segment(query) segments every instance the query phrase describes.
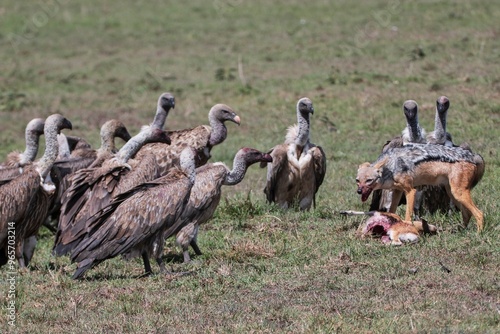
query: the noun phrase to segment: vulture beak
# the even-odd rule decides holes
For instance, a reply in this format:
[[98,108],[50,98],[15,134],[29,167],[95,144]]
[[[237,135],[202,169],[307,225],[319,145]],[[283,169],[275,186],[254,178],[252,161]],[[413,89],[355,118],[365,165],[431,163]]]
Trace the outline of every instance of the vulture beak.
[[310,109],[311,114],[314,114],[314,109],[312,106]]
[[262,153],[262,158],[261,162],[264,162],[268,163],[273,161],[272,156],[270,154],[264,153],[263,155]]
[[72,130],[72,123],[68,120],[65,118],[64,118],[62,126],[63,129],[68,129]]
[[122,137],[121,138],[126,142],[131,139],[131,135],[127,132],[127,133],[122,134]]
[[175,109],[175,98],[171,98],[170,101],[172,108],[173,109]]
[[238,126],[240,125],[240,118],[237,114],[233,119],[233,123],[234,122],[239,125]]

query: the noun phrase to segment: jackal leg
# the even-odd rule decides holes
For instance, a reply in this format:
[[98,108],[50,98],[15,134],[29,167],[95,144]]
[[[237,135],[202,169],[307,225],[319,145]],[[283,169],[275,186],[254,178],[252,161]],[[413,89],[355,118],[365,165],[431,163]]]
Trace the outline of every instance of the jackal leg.
[[458,189],[452,186],[451,188],[451,192],[455,200],[460,203],[460,207],[462,215],[464,225],[466,228],[468,224],[471,217],[471,214],[475,217],[477,226],[477,231],[480,232],[482,231],[484,223],[484,218],[483,214],[476,206],[473,202],[471,197],[470,190],[466,189]]
[[406,209],[405,220],[408,221],[413,221],[413,216],[415,201],[417,189],[413,188],[412,189],[408,191],[405,193],[406,199]]

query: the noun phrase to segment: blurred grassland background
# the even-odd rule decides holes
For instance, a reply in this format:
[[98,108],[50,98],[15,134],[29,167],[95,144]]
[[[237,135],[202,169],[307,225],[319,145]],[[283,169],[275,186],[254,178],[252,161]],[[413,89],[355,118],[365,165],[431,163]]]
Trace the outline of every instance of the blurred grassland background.
[[[17,276],[17,328],[18,333],[47,332],[243,332],[357,332],[376,333],[405,332],[498,332],[500,328],[499,155],[500,95],[500,8],[496,1],[252,1],[232,0],[188,1],[4,1],[0,4],[0,157],[24,148],[24,129],[29,119],[60,113],[72,121],[74,129],[64,133],[85,137],[95,148],[99,145],[99,127],[111,117],[122,120],[133,134],[153,119],[158,95],[168,90],[176,96],[176,107],[167,118],[167,129],[180,129],[208,123],[207,114],[212,105],[223,102],[233,107],[243,120],[240,127],[228,123],[228,139],[212,151],[212,160],[230,163],[237,149],[247,145],[264,151],[283,141],[287,127],[296,122],[295,107],[298,98],[308,96],[314,103],[311,140],[324,148],[328,158],[328,172],[317,198],[318,208],[308,213],[282,211],[264,202],[265,171],[253,165],[241,185],[224,188],[224,197],[214,219],[200,230],[199,244],[204,254],[185,266],[173,241],[166,244],[166,259],[174,271],[189,271],[193,274],[181,277],[160,275],[140,280],[142,261],[109,260],[90,271],[82,283],[69,280],[74,268],[66,258],[56,259],[49,254],[54,237],[44,228],[30,271]],[[448,128],[456,144],[467,142],[486,159],[486,174],[471,195],[485,215],[486,231],[477,236],[474,219],[466,230],[461,228],[459,214],[425,217],[442,229],[438,235],[423,238],[418,244],[397,248],[385,247],[376,240],[358,240],[354,233],[363,219],[339,217],[339,210],[368,210],[356,193],[355,177],[358,164],[376,159],[383,144],[405,128],[402,103],[409,98],[418,101],[420,124],[430,132],[434,127],[435,101],[441,94],[449,97]],[[0,318],[0,328],[8,328],[6,312]]]

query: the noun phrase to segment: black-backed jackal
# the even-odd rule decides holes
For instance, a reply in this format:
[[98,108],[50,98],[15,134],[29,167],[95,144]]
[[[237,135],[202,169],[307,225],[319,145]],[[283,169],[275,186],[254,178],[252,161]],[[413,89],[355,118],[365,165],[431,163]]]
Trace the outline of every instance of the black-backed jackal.
[[[404,192],[406,196],[406,208],[405,221],[412,221],[416,192],[416,187],[424,185],[444,185],[449,196],[461,210],[463,221],[466,227],[472,214],[476,220],[478,233],[483,229],[483,214],[472,201],[470,191],[480,180],[484,173],[485,164],[481,156],[459,147],[448,147],[439,145],[419,144],[412,144],[397,148],[390,149],[385,152],[373,163],[365,163],[359,166],[356,180],[358,187],[357,191],[361,196],[362,201],[366,201],[373,190],[380,189],[395,189]],[[394,198],[389,212],[395,212],[400,198]]]

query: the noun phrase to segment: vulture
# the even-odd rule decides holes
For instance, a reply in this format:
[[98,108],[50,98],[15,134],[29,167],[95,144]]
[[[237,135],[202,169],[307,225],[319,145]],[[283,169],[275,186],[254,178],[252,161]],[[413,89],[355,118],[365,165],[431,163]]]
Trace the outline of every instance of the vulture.
[[20,152],[16,151],[9,153],[4,163],[0,165],[0,170],[2,169],[14,167],[16,168],[23,167],[31,163],[35,159],[38,152],[39,144],[39,137],[43,135],[44,127],[44,120],[40,118],[35,118],[28,123],[25,130],[25,138],[26,146],[24,152]]
[[152,181],[141,184],[115,197],[109,205],[90,218],[89,230],[82,241],[72,250],[71,261],[77,263],[77,268],[72,278],[79,279],[83,277],[86,271],[106,260],[122,254],[126,259],[142,255],[146,275],[151,273],[150,256],[159,257],[160,247],[155,247],[166,228],[175,222],[183,211],[189,200],[191,189],[195,181],[195,151],[191,148],[187,148],[182,151],[180,158],[180,168],[172,168],[168,174]]
[[[191,192],[189,201],[179,218],[164,232],[160,249],[164,240],[177,233],[176,240],[183,251],[184,262],[189,262],[190,258],[187,246],[191,245],[197,255],[202,255],[197,244],[197,234],[200,225],[211,219],[221,199],[221,191],[222,185],[236,185],[242,181],[249,166],[257,162],[266,163],[273,161],[270,155],[251,148],[242,148],[237,153],[234,158],[232,170],[224,164],[220,162],[212,163],[196,168],[196,180]],[[161,258],[157,260],[161,263]]]
[[230,121],[240,125],[240,117],[234,112],[232,108],[224,104],[215,104],[209,112],[209,120],[210,126],[203,125],[190,129],[171,131],[167,132],[171,140],[171,145],[166,145],[159,143],[152,143],[143,146],[136,155],[135,158],[140,160],[148,154],[152,153],[156,155],[160,170],[160,175],[165,175],[171,167],[179,165],[179,153],[186,147],[194,147],[197,153],[195,158],[197,167],[204,165],[211,156],[210,153],[212,147],[221,143],[226,139],[227,135],[226,121]]
[[13,224],[15,227],[15,256],[21,268],[25,268],[29,259],[25,260],[23,255],[24,245],[24,240],[31,237],[36,234],[39,228],[47,217],[51,198],[54,193],[55,187],[44,182],[51,169],[52,165],[58,156],[58,148],[57,135],[63,129],[73,129],[70,121],[58,114],[53,114],[46,119],[44,129],[44,133],[46,145],[44,154],[39,161],[26,166],[23,170],[22,174],[7,183],[0,186],[0,204],[2,202],[0,216],[0,247],[7,251],[7,247],[10,235],[9,231]]
[[[269,203],[276,202],[281,208],[285,209],[298,204],[301,210],[309,210],[312,204],[315,206],[315,196],[324,179],[326,168],[326,157],[322,148],[310,142],[310,114],[314,113],[313,104],[309,98],[302,98],[298,101],[296,110],[297,114],[298,124],[293,126],[288,129],[285,142],[272,148],[269,152],[272,158],[272,163],[267,164],[267,182],[264,191]],[[266,164],[261,164],[262,168]]]
[[[101,145],[99,149],[95,150],[89,147],[83,149],[81,148],[71,151],[72,144],[69,144],[68,137],[63,134],[58,135],[59,149],[59,157],[53,165],[50,174],[50,178],[56,187],[56,194],[50,210],[50,214],[53,220],[58,220],[61,206],[61,201],[63,194],[68,188],[70,184],[69,176],[79,170],[92,166],[99,166],[104,161],[111,158],[117,151],[115,143],[115,138],[121,138],[126,142],[131,138],[130,134],[122,122],[113,119],[106,122],[102,125],[100,133],[101,139]],[[78,155],[73,155],[76,151]],[[50,225],[46,227],[54,228]]]
[[98,165],[94,163],[90,168],[78,170],[70,179],[71,185],[61,199],[62,207],[53,250],[56,255],[61,256],[69,253],[73,248],[85,235],[88,228],[86,224],[88,218],[110,203],[111,199],[117,195],[145,182],[155,179],[159,174],[156,158],[153,154],[147,154],[140,160],[136,159],[129,162],[130,158],[135,155],[144,144],[156,142],[168,145],[172,142],[166,133],[166,131],[162,130],[170,109],[175,107],[175,98],[169,93],[164,93],[159,98],[155,117],[151,125],[143,127],[140,133],[128,141],[113,158]]
[[[407,125],[400,136],[396,136],[385,144],[382,149],[382,153],[383,153],[390,149],[403,146],[410,143],[426,143],[425,134],[425,130],[420,126],[418,118],[418,104],[413,100],[406,100],[403,105],[403,111],[406,119]],[[389,213],[394,192],[398,192],[398,190],[392,190],[385,189],[373,191],[372,200],[370,207],[370,211],[374,211],[381,210]],[[414,211],[418,213],[418,210]],[[399,194],[397,194],[398,198]]]

